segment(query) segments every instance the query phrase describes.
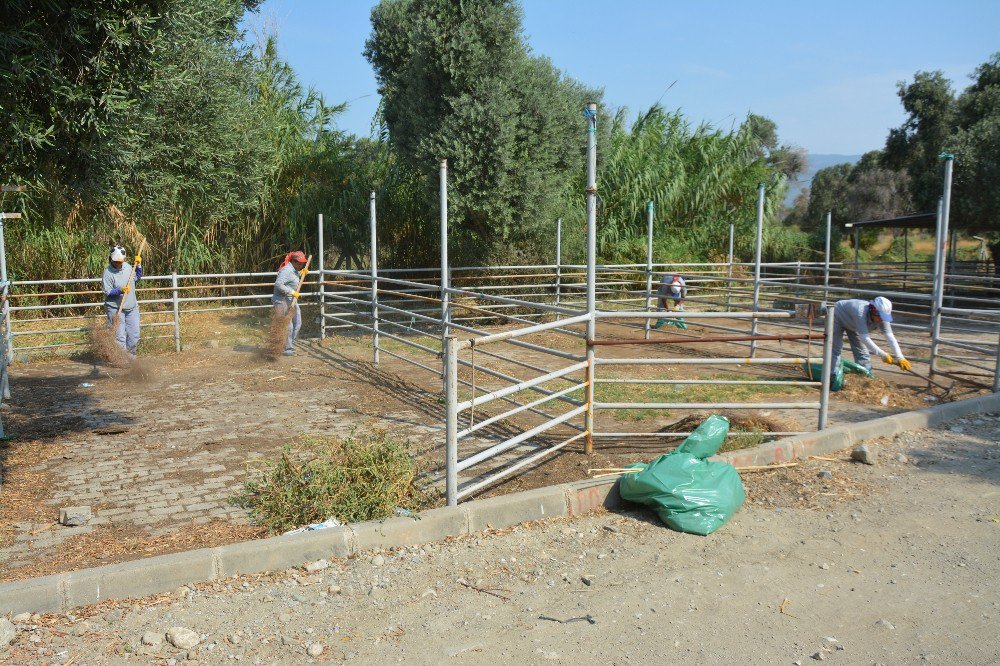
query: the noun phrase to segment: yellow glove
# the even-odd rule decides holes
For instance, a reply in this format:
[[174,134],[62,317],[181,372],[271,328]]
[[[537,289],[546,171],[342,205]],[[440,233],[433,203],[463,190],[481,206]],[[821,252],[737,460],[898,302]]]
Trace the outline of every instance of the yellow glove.
[[308,269],[307,268],[303,268],[298,272],[300,277],[301,278],[302,278],[306,277],[308,273]]
[[889,355],[888,352],[882,359],[884,363],[889,364],[894,364],[894,362],[893,358],[890,353]]
[[906,358],[901,358],[898,362],[898,366],[904,371],[911,371],[911,364]]
[[141,261],[142,261],[141,255],[136,255],[135,258],[135,265],[137,266],[141,265]]
[[121,290],[123,295],[127,295],[131,290],[131,287],[126,285],[127,286],[122,287]]
[[292,297],[297,299],[298,298],[300,297],[300,292],[296,291],[292,292]]

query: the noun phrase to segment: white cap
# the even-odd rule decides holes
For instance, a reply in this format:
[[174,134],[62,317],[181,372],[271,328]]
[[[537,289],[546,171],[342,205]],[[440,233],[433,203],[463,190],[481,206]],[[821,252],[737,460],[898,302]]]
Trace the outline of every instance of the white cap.
[[872,304],[882,320],[886,322],[892,322],[892,304],[886,297],[877,297],[870,303]]
[[114,246],[110,254],[110,260],[115,262],[120,261],[125,261],[126,259],[125,249],[120,246]]

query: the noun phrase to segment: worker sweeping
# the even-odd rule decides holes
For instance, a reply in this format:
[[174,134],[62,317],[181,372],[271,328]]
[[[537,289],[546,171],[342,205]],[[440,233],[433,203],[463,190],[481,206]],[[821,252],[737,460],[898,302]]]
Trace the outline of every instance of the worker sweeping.
[[300,251],[294,251],[288,253],[279,267],[271,300],[275,310],[275,316],[279,318],[288,318],[287,334],[282,355],[291,356],[295,355],[294,344],[301,327],[301,311],[298,304],[300,284],[308,271],[307,266],[307,259],[304,253]]
[[[897,365],[904,371],[911,370],[911,364],[903,355],[890,325],[893,319],[891,302],[885,297],[877,297],[871,301],[860,299],[848,299],[837,302],[834,307],[834,325],[830,373],[831,379],[840,368],[844,332],[847,334],[856,363],[869,371],[871,370],[869,350],[880,357],[885,363]],[[890,346],[892,353],[883,352],[870,337],[869,328],[879,325]]]
[[[664,274],[657,291],[659,310],[671,311],[671,301],[676,311],[684,311],[684,303],[687,293],[687,288],[684,278],[677,274],[668,275]],[[658,329],[666,323],[682,328],[688,328],[683,319],[662,318],[657,320],[653,327]]]
[[131,359],[135,359],[140,336],[140,314],[134,285],[142,279],[141,256],[136,255],[134,269],[126,260],[126,253],[123,247],[114,245],[109,255],[109,265],[105,268],[102,278],[102,288],[104,295],[104,305],[109,327],[115,327],[116,318],[115,342],[128,353]]

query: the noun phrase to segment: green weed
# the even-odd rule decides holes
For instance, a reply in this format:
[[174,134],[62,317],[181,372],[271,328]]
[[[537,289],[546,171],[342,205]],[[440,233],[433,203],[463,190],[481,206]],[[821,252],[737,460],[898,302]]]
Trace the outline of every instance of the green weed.
[[387,518],[397,508],[415,510],[430,503],[428,493],[417,485],[417,466],[409,454],[408,443],[378,430],[345,438],[305,438],[293,446],[286,447],[276,460],[253,461],[248,464],[248,474],[242,492],[231,500],[233,504],[249,510],[252,521],[275,533],[334,517],[345,524]]

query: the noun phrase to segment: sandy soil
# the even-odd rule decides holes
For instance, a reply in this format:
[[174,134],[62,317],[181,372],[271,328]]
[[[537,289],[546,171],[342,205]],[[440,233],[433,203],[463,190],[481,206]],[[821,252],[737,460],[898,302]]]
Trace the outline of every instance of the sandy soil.
[[[256,536],[243,511],[227,501],[240,490],[248,459],[276,455],[281,446],[300,434],[343,436],[355,428],[385,427],[409,441],[423,468],[432,474],[443,462],[440,378],[383,353],[381,366],[373,367],[368,336],[340,336],[301,344],[299,356],[272,362],[261,359],[258,345],[198,349],[150,357],[140,382],[124,370],[94,367],[83,360],[17,365],[12,372],[13,398],[3,414],[7,430],[19,438],[0,444],[5,479],[0,501],[0,579],[15,579],[183,549],[215,545]],[[588,469],[647,461],[673,447],[677,440],[652,437],[639,440],[598,439],[596,453],[586,456],[579,441],[485,490],[484,494],[499,494],[586,478]],[[862,420],[968,395],[958,390],[947,396],[930,392],[915,378],[884,375],[894,384],[852,378],[849,390],[833,396],[830,423]],[[654,411],[599,410],[596,425],[602,431],[687,431],[710,412],[674,409]],[[699,378],[714,375],[768,379],[803,378],[786,366],[755,367],[655,366],[634,367],[633,377]],[[797,386],[783,393],[732,393],[703,386],[641,396],[638,400],[816,401],[816,389]],[[600,357],[731,356],[740,353],[731,345],[671,345],[601,347]],[[751,418],[778,430],[813,429],[814,411],[749,409],[729,414]],[[542,417],[524,415],[496,424],[462,447],[462,456],[542,422]],[[93,527],[70,529],[54,525],[60,505],[90,504],[96,512]],[[547,368],[563,367],[569,361],[505,344],[490,349]],[[537,452],[574,434],[563,427],[511,452],[511,457]],[[521,377],[534,376],[532,370],[479,353],[476,364]],[[529,340],[583,353],[582,341],[546,331]],[[478,386],[496,388],[507,383],[477,372]],[[611,326],[601,336],[636,335],[638,331]],[[622,376],[624,366],[606,366],[600,377]],[[499,403],[476,410],[477,422],[490,415]],[[779,347],[804,354],[805,344],[785,342]],[[419,359],[435,367],[440,361],[429,354]],[[611,396],[612,400],[635,400],[629,393]],[[461,376],[470,382],[472,373],[465,367]]]
[[[995,629],[1000,606],[1000,492],[1000,414],[961,419],[931,431],[919,431],[869,443],[878,448],[878,466],[847,462],[845,453],[797,467],[744,475],[749,500],[728,525],[706,538],[675,533],[661,526],[653,514],[638,510],[540,522],[461,539],[340,560],[315,573],[291,570],[183,588],[174,594],[75,610],[72,614],[25,618],[7,658],[18,664],[234,663],[287,664],[339,662],[479,664],[505,660],[515,663],[783,663],[896,664],[923,661],[948,664],[993,664],[1000,659]],[[185,627],[197,634],[198,646],[181,650],[167,643],[142,645],[144,633],[154,644],[170,627]],[[816,478],[823,469],[833,472],[832,481]]]

